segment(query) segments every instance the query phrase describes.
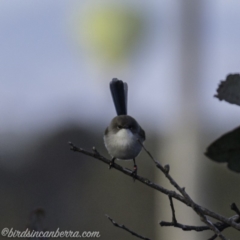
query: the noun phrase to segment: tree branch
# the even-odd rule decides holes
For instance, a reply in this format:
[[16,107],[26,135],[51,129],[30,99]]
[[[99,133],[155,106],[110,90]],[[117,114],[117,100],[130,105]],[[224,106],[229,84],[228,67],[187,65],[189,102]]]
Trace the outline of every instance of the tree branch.
[[[240,219],[240,211],[236,204],[234,203],[231,204],[231,209],[237,213]],[[238,222],[239,222],[239,221],[238,220]]]
[[191,207],[197,214],[202,213],[203,215],[207,215],[227,224],[238,230],[240,230],[240,224],[238,224],[231,218],[229,219],[222,216],[195,203],[186,192],[185,189],[186,188],[181,188],[174,179],[170,176],[169,172],[170,168],[168,164],[164,167],[157,161],[155,160],[151,154],[139,140],[138,141],[149,156],[153,161],[155,164],[157,168],[161,170],[172,185],[181,193],[184,198],[185,201],[184,202],[186,205]]
[[[175,215],[175,211],[172,198],[170,197],[169,196],[170,205],[172,212],[172,222],[167,222],[161,221],[160,224],[162,226],[173,226],[179,228],[180,228],[185,231],[187,231],[194,230],[199,232],[200,231],[211,230],[215,232],[214,236],[213,236],[208,240],[212,240],[219,236],[222,240],[226,240],[226,238],[220,233],[226,228],[230,226],[224,223],[222,223],[218,222],[214,224],[207,219],[206,216],[196,210],[195,210],[199,216],[203,219],[202,221],[206,223],[207,226],[193,226],[180,224],[178,223]],[[231,208],[237,211],[238,211],[238,209],[234,203],[231,206]]]
[[[140,182],[154,189],[172,197],[184,203],[184,198],[180,195],[175,192],[162,187],[163,186],[158,185],[155,183],[146,178],[137,175],[133,177]],[[69,142],[70,147],[71,145],[71,150],[73,151],[82,153],[88,156],[90,156],[103,162],[107,164],[108,165],[110,164],[110,160],[106,159],[106,158],[99,154],[95,147],[93,147],[93,152],[89,152],[81,148],[76,147],[73,143]],[[114,162],[114,163],[111,168],[114,168],[123,173],[131,177],[132,177],[132,170],[123,167],[119,165]]]
[[107,215],[105,215],[112,223],[113,225],[122,229],[141,239],[147,240],[151,240],[148,238],[144,237],[129,229],[123,225],[120,225],[117,223],[111,218]]
[[171,196],[167,196],[169,197],[170,205],[172,212],[172,222],[175,224],[177,224],[177,222],[175,214],[175,210],[172,198]]
[[[219,236],[223,240],[227,239],[221,234],[222,230],[230,226],[240,231],[240,224],[238,224],[239,219],[239,215],[237,215],[227,218],[195,203],[186,192],[185,188],[181,188],[177,183],[171,176],[169,173],[170,169],[169,165],[163,166],[157,161],[153,157],[149,151],[142,145],[142,146],[149,156],[153,161],[158,169],[162,171],[165,176],[169,181],[180,193],[180,194],[174,191],[169,190],[151,181],[146,178],[136,175],[134,178],[144,184],[169,196],[170,204],[172,210],[173,226],[182,228],[184,230],[193,230],[198,231],[195,229],[202,229],[201,231],[207,230],[211,230],[216,234],[213,236]],[[188,226],[184,225],[178,224],[175,216],[175,210],[173,205],[172,198],[176,199],[181,202],[190,207],[199,215],[201,220],[207,225],[205,228],[201,227]],[[89,152],[81,148],[76,147],[73,143],[69,142],[72,151],[79,152],[92,157],[101,161],[109,165],[111,161],[104,157],[97,151],[95,147],[93,147],[93,152]],[[115,163],[111,167],[131,177],[132,177],[132,170],[125,168]],[[221,229],[218,223],[213,223],[205,216],[209,216],[221,222],[225,227]]]
[[187,225],[181,224],[177,222],[176,223],[172,222],[161,221],[159,224],[161,225],[159,226],[172,226],[178,228],[180,228],[185,231],[191,231],[193,230],[198,232],[202,231],[209,230],[209,227],[207,226],[197,226]]

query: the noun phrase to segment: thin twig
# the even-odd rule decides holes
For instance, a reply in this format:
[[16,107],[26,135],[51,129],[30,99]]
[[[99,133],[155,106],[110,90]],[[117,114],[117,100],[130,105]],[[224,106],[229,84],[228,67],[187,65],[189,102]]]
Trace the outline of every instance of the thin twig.
[[[153,182],[146,178],[139,176],[141,175],[138,175],[134,176],[135,179],[152,188],[163,193],[172,197],[184,203],[184,198],[179,194],[178,194],[174,191],[169,190]],[[71,145],[71,150],[73,151],[82,153],[88,156],[90,156],[101,161],[105,163],[109,166],[110,160],[106,159],[106,158],[99,154],[95,148],[94,149],[93,153],[91,152],[89,152],[81,148],[76,147],[73,143],[69,142],[70,147]],[[123,167],[115,163],[112,166],[112,167],[129,176],[132,177],[132,171],[129,169]]]
[[201,219],[205,224],[206,222],[207,227],[208,225],[209,227],[216,235],[217,236],[221,239],[223,240],[227,240],[222,234],[216,226],[202,213],[200,212],[198,212],[201,217]]
[[141,239],[147,240],[151,240],[148,238],[144,237],[133,231],[129,229],[123,225],[121,225],[115,222],[110,216],[106,215],[105,215],[112,223],[113,225],[122,229]]
[[170,205],[172,212],[172,222],[175,224],[177,224],[176,216],[175,215],[175,211],[172,198],[171,196],[167,196],[169,197]]
[[162,226],[174,226],[172,227],[180,228],[185,231],[191,231],[193,230],[198,232],[202,231],[209,230],[209,227],[207,226],[198,226],[186,225],[178,223],[170,222],[161,221],[159,224]]
[[214,225],[205,215],[202,210],[198,206],[190,197],[187,193],[186,194],[185,188],[181,188],[174,179],[170,176],[169,172],[169,168],[166,172],[166,168],[163,167],[159,162],[155,160],[151,154],[140,141],[138,141],[149,156],[154,162],[157,168],[158,168],[164,173],[166,177],[170,182],[182,195],[185,199],[188,204],[189,205],[190,205],[195,212],[200,216],[202,221],[218,236],[223,240],[227,240],[226,239],[221,233]]
[[214,239],[219,236],[222,240],[226,240],[226,239],[221,233],[221,231],[230,226],[223,223],[219,223],[219,222],[214,224],[208,219],[206,217],[203,213],[199,212],[199,209],[194,209],[201,218],[201,220],[208,226],[194,226],[179,224],[176,219],[174,205],[173,206],[173,201],[171,197],[169,197],[171,209],[172,211],[172,222],[163,222],[165,221],[160,222],[160,225],[163,226],[173,226],[179,228],[180,228],[185,231],[187,231],[194,230],[199,232],[200,231],[211,230],[215,233],[213,237],[209,238],[212,239]]
[[237,213],[240,219],[240,211],[236,204],[234,203],[231,204],[231,209]]
[[[162,226],[172,226],[178,228],[180,228],[185,231],[196,231],[198,232],[203,231],[210,230],[209,226],[195,226],[182,224],[177,222],[178,223],[171,222],[161,221],[159,224]],[[219,222],[215,222],[217,223],[214,223],[214,226],[220,230],[221,231],[222,231],[227,228],[230,227],[230,226],[224,223]]]
[[163,172],[166,177],[170,182],[182,195],[183,196],[185,201],[184,202],[186,205],[191,207],[194,211],[198,213],[199,212],[204,214],[202,215],[206,215],[214,218],[231,226],[236,229],[240,230],[240,224],[236,223],[236,222],[229,219],[216,213],[197,204],[193,201],[187,193],[186,194],[185,188],[181,188],[177,183],[171,176],[169,173],[169,168],[164,167],[157,161],[154,158],[151,154],[140,141],[138,141],[149,156],[153,161],[158,169],[159,169]]
[[214,240],[218,237],[215,233],[213,236],[208,239],[209,240]]
[[198,206],[190,197],[186,192],[185,189],[182,189],[182,192],[181,192],[189,203],[190,203],[192,208],[200,217],[201,221],[205,223],[209,228],[210,229],[217,235],[215,236],[219,236],[222,240],[227,240],[222,234],[216,226],[208,219],[204,213],[201,208],[198,207]]
[[[182,194],[182,196],[174,191],[169,191],[171,190],[166,189],[159,185],[149,180],[138,175],[135,176],[135,179],[144,184],[171,197],[178,200],[183,203],[192,208],[195,212],[199,211],[204,215],[209,216],[221,222],[238,230],[240,230],[240,224],[237,223],[238,216],[234,216],[230,218],[227,218],[210,210],[199,205],[194,202],[185,191],[185,189],[180,187],[170,175],[169,172],[169,168],[164,167],[152,157],[152,155],[147,151],[145,147],[144,148],[147,153],[148,153],[151,158],[155,163],[157,168],[159,168],[165,175],[169,180],[172,185]],[[72,151],[80,152],[81,153],[99,160],[109,165],[110,161],[98,153],[96,149],[94,147],[93,152],[89,152],[81,148],[76,147],[73,143],[69,142]],[[119,165],[115,163],[112,167],[131,177],[132,177],[132,172],[130,169],[124,168]]]

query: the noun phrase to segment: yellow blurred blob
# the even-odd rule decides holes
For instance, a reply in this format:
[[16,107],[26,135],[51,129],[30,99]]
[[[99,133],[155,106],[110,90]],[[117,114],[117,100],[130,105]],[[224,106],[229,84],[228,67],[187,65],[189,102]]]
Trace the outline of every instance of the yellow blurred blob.
[[77,24],[77,31],[80,35],[83,40],[84,45],[97,57],[110,63],[116,63],[120,61],[124,60],[129,57],[129,55],[138,43],[141,36],[143,30],[143,26],[142,15],[134,9],[125,7],[113,6],[104,6],[96,8],[97,7],[90,8],[85,11],[83,16],[78,17],[79,24]]

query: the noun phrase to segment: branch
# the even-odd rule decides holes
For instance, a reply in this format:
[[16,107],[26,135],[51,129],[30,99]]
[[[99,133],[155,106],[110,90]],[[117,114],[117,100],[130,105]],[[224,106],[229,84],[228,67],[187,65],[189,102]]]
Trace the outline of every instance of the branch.
[[[179,194],[178,194],[174,191],[173,191],[166,189],[159,185],[151,181],[146,178],[137,175],[133,177],[137,180],[142,183],[148,186],[149,187],[161,192],[184,203],[184,198]],[[95,147],[93,147],[93,152],[89,152],[81,148],[76,147],[73,143],[69,142],[69,144],[71,147],[70,149],[73,151],[82,153],[88,156],[90,156],[103,162],[107,164],[108,165],[110,164],[110,160],[106,159],[106,158],[99,154]],[[131,177],[132,177],[132,172],[130,169],[126,168],[123,167],[115,163],[114,163],[111,168],[114,168],[123,173]]]
[[[237,213],[239,217],[240,218],[240,211],[236,204],[234,203],[231,204],[231,209]],[[240,219],[239,220],[238,218],[238,223],[239,221]]]
[[[209,230],[211,229],[207,226],[196,226],[181,224],[177,222],[176,223],[172,222],[161,221],[159,224],[162,226],[172,226],[178,228],[180,228],[185,231],[195,231],[199,232],[202,231]],[[220,230],[221,231],[222,231],[227,228],[230,227],[230,226],[224,223],[219,222],[215,222],[217,223],[214,223],[214,226]]]
[[201,216],[201,220],[206,223],[207,227],[208,225],[210,229],[214,232],[216,236],[218,236],[223,240],[227,240],[222,234],[220,230],[219,232],[219,229],[208,219],[207,218],[202,212],[198,212],[199,216]]
[[129,229],[123,225],[120,225],[117,223],[111,218],[107,215],[105,215],[112,223],[113,225],[122,229],[141,239],[147,240],[151,240],[148,238],[144,237]]
[[174,206],[173,202],[172,197],[169,196],[170,205],[172,212],[172,222],[175,224],[177,224],[177,220],[176,219]]
[[[178,228],[180,228],[185,231],[189,231],[194,230],[199,232],[202,231],[208,230],[212,230],[215,232],[214,236],[209,239],[209,240],[213,240],[214,239],[218,236],[222,239],[225,240],[225,238],[220,232],[229,227],[227,224],[218,222],[214,224],[212,223],[208,220],[206,218],[202,213],[198,213],[206,224],[208,226],[195,226],[180,224],[178,223],[175,215],[175,211],[172,198],[170,197],[169,196],[170,205],[172,212],[172,222],[168,222],[162,221],[160,222],[160,226],[172,226]],[[234,208],[236,207],[233,203],[231,207]]]
[[177,223],[171,222],[162,221],[158,224],[160,224],[160,226],[172,226],[178,228],[180,228],[185,231],[191,231],[193,230],[198,232],[202,231],[209,230],[209,227],[207,226],[194,226],[181,224],[176,222]]
[[181,193],[184,198],[185,201],[183,202],[188,206],[189,206],[199,215],[200,213],[201,219],[201,220],[205,222],[208,226],[210,220],[206,221],[204,220],[203,216],[206,215],[218,220],[228,225],[229,225],[238,230],[240,230],[240,224],[238,224],[232,219],[234,218],[229,218],[229,219],[208,209],[201,206],[195,203],[186,192],[185,189],[186,188],[181,188],[174,179],[170,176],[169,172],[170,168],[169,165],[167,165],[163,167],[159,162],[155,160],[151,154],[139,140],[138,141],[149,156],[153,161],[158,169],[159,169],[163,172],[165,176],[174,187]]
[[[215,224],[216,227],[221,231],[222,231],[227,228],[230,227],[230,226],[224,223],[221,223],[219,222]],[[213,240],[217,238],[218,236],[219,235],[215,234],[213,236],[208,239],[209,240]],[[233,216],[231,219],[234,221],[238,222],[238,218],[235,218],[238,216]]]
[[[140,182],[152,188],[165,194],[169,196],[173,217],[175,217],[175,212],[172,201],[172,198],[176,199],[181,202],[190,207],[198,214],[203,222],[207,225],[205,230],[211,230],[218,236],[222,239],[227,239],[220,233],[224,229],[219,229],[218,225],[211,222],[206,216],[209,216],[219,221],[224,224],[225,224],[225,228],[230,226],[240,231],[240,224],[238,224],[239,216],[237,215],[227,218],[195,203],[186,192],[185,188],[181,188],[177,183],[171,176],[169,173],[170,168],[169,165],[163,166],[157,161],[153,157],[149,151],[142,145],[144,149],[153,161],[158,169],[159,169],[163,172],[165,176],[170,182],[180,193],[180,194],[174,191],[169,190],[151,181],[146,178],[136,175],[134,178]],[[111,161],[104,157],[97,151],[94,146],[91,153],[81,148],[76,147],[73,143],[69,142],[72,151],[79,152],[92,157],[101,161],[109,165]],[[132,177],[132,171],[119,165],[115,163],[111,167],[131,177]],[[180,227],[176,220],[175,225]],[[184,230],[186,229],[181,228]],[[194,230],[196,229],[191,229]]]
[[175,214],[175,210],[172,198],[169,196],[170,205],[172,213],[172,222],[168,222],[162,221],[160,222],[160,226],[173,226],[179,228],[180,228],[185,231],[195,230],[196,231],[200,231],[209,230],[209,227],[207,226],[194,226],[179,224],[177,221]]

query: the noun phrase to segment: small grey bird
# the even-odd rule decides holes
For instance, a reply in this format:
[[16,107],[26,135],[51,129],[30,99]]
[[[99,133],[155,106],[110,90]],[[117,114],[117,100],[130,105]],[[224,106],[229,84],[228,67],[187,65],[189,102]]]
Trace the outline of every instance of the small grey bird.
[[145,132],[134,118],[128,115],[127,114],[127,97],[128,87],[126,83],[114,77],[110,83],[110,89],[115,107],[117,114],[117,116],[113,118],[108,127],[106,128],[104,136],[104,143],[106,148],[108,152],[112,158],[109,168],[114,164],[114,159],[125,160],[133,160],[134,164],[134,169],[132,173],[133,175],[137,175],[137,167],[135,159],[140,152],[143,146],[139,142],[139,140],[142,144],[145,140]]

